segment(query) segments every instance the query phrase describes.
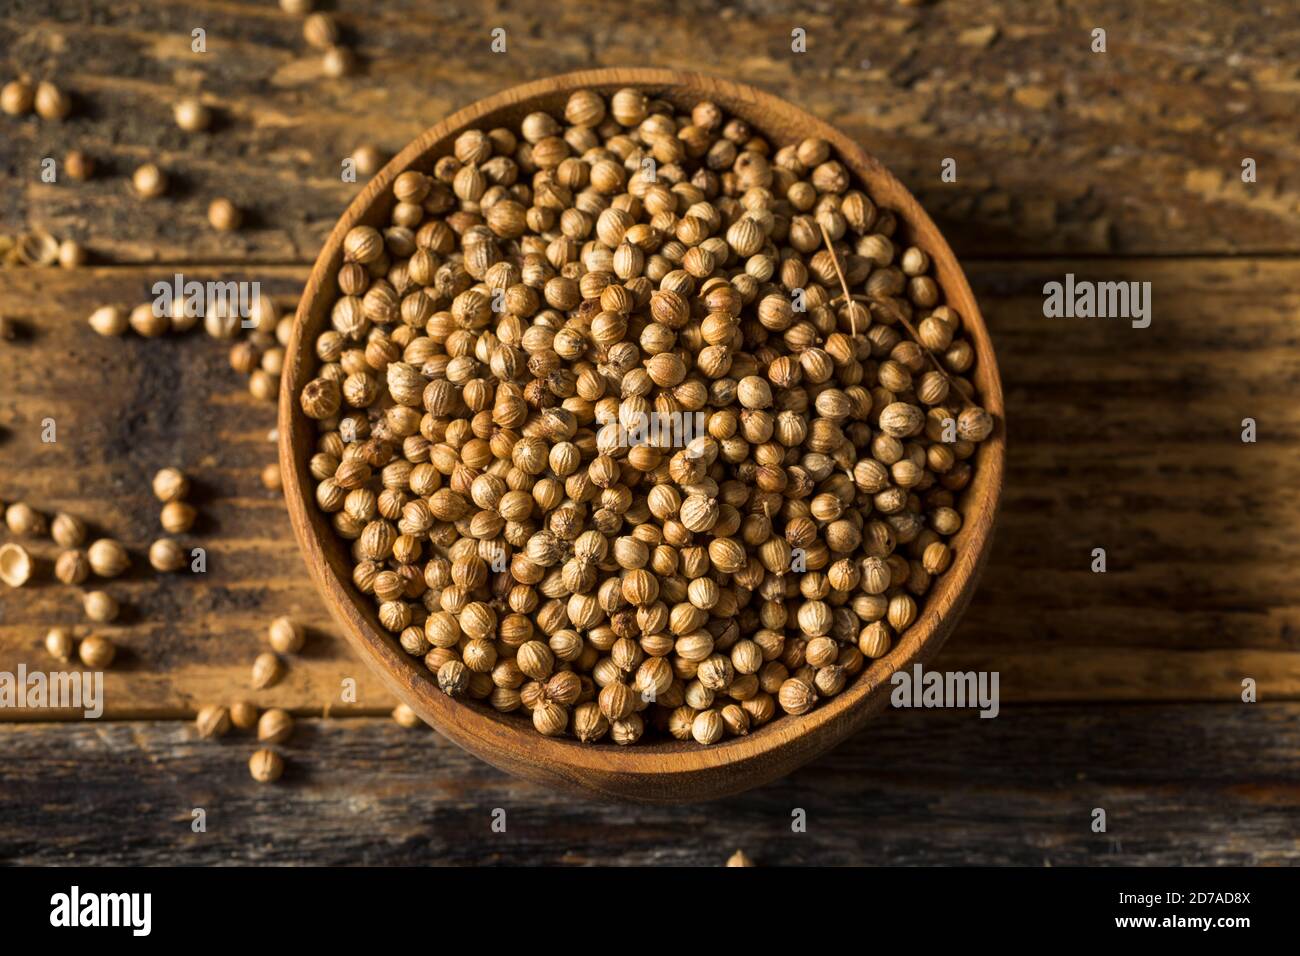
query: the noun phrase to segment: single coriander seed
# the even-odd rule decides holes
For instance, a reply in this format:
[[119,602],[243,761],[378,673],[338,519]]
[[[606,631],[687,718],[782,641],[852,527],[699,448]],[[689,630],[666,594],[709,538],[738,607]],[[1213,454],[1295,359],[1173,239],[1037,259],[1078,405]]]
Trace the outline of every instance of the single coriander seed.
[[112,663],[116,654],[116,647],[109,639],[98,635],[90,635],[83,639],[78,646],[78,654],[83,664],[93,670],[100,670],[108,668]]
[[159,470],[152,479],[152,489],[155,496],[160,502],[166,503],[181,500],[188,496],[191,487],[190,480],[181,469],[171,466]]
[[391,714],[392,719],[400,726],[407,729],[413,729],[419,727],[423,722],[416,713],[415,711],[405,704],[398,704],[394,709]]
[[142,199],[147,200],[158,198],[166,192],[168,183],[166,175],[156,164],[146,163],[136,169],[132,177],[132,186],[137,196]]
[[70,97],[57,86],[46,81],[41,81],[37,87],[34,100],[34,107],[38,115],[43,119],[61,121],[69,115],[72,109],[72,103]]
[[84,612],[91,621],[98,623],[108,623],[116,619],[120,612],[119,602],[108,593],[100,590],[86,592],[83,599]]
[[196,718],[196,729],[200,737],[206,739],[212,739],[224,736],[230,731],[232,724],[230,709],[223,705],[212,704],[201,707]]
[[239,700],[230,706],[231,721],[235,728],[246,731],[251,730],[256,727],[259,716],[257,707],[252,702],[245,700]]
[[94,175],[95,163],[93,158],[80,149],[72,149],[65,155],[63,167],[68,176],[77,181],[84,181],[89,179]]
[[212,118],[211,110],[203,104],[196,98],[188,97],[177,102],[174,108],[174,116],[177,126],[187,132],[199,132],[209,128]]
[[121,308],[114,306],[104,306],[97,309],[89,316],[88,323],[95,332],[104,337],[118,336],[123,335],[129,326],[127,314]]
[[242,214],[239,208],[227,198],[222,197],[213,200],[208,207],[208,219],[213,228],[225,232],[237,230],[242,223]]
[[279,708],[271,708],[262,713],[257,723],[257,735],[259,742],[270,744],[281,744],[286,742],[292,735],[294,728],[294,720],[288,712]]
[[305,630],[301,625],[289,618],[282,616],[273,620],[268,630],[268,641],[275,651],[284,654],[291,654],[299,652],[305,644]]
[[59,661],[66,662],[70,661],[75,649],[75,643],[71,631],[62,627],[53,627],[47,633],[44,640],[44,645],[48,653]]
[[277,753],[269,749],[259,749],[251,757],[249,761],[249,768],[252,778],[259,783],[275,782],[281,777],[284,771],[284,759]]
[[152,543],[149,550],[149,560],[152,567],[157,571],[164,573],[170,573],[181,570],[186,565],[186,555],[184,549],[172,538],[161,538]]
[[279,657],[269,652],[263,652],[256,657],[252,666],[251,675],[251,686],[256,689],[264,689],[274,685],[280,681],[284,673],[284,667]]
[[0,579],[9,586],[15,588],[24,586],[32,577],[34,570],[34,561],[23,546],[10,542],[0,546]]
[[115,578],[126,572],[130,566],[130,557],[125,548],[115,539],[102,538],[93,542],[87,551],[88,562],[93,573],[102,578]]
[[0,111],[12,116],[20,116],[32,112],[35,103],[36,89],[31,83],[21,79],[8,82],[0,91]]

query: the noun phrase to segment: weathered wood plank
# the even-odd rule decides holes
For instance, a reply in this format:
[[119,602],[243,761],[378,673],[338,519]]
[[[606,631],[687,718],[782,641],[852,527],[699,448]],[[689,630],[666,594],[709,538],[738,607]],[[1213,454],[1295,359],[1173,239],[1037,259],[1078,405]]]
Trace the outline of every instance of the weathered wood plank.
[[[918,195],[963,255],[1300,251],[1300,141],[1293,119],[1300,82],[1300,17],[1278,8],[1094,0],[1062,6],[1022,0],[901,7],[892,0],[832,0],[795,11],[763,0],[736,3],[568,0],[552,4],[346,0],[336,5],[347,36],[366,64],[361,76],[328,80],[301,36],[300,22],[267,2],[113,4],[107,0],[11,0],[0,13],[0,75],[55,76],[77,99],[77,112],[64,125],[0,117],[0,165],[18,186],[0,194],[0,224],[43,226],[114,261],[307,261],[356,187],[340,182],[340,161],[365,139],[394,151],[451,110],[514,83],[572,69],[630,63],[711,71],[760,85],[844,127],[880,156]],[[99,158],[105,173],[87,184],[40,182],[40,161],[76,145]],[[127,176],[143,160],[158,161],[175,180],[170,198],[146,205],[127,198]],[[198,93],[224,117],[209,134],[185,135],[171,121],[170,104],[185,93]],[[222,194],[250,209],[249,228],[233,236],[213,232],[204,220],[207,203]],[[1249,156],[1258,164],[1258,183],[1241,183],[1241,162]],[[491,29],[507,30],[507,52],[490,52]],[[207,30],[207,53],[191,52],[190,30]],[[1107,29],[1107,53],[1091,52],[1093,28]],[[791,52],[791,30],[806,30],[807,53]],[[955,183],[939,178],[946,157],[957,161]]]
[[[198,741],[191,726],[163,722],[0,726],[0,860],[13,863],[154,864],[305,863],[328,864],[720,864],[739,846],[760,865],[819,864],[1226,865],[1294,863],[1300,853],[1300,704],[1005,708],[997,719],[983,721],[970,711],[887,712],[871,730],[785,780],[724,802],[680,807],[641,807],[585,801],[509,778],[426,731],[406,731],[382,719],[305,720],[285,752],[289,767],[278,785],[258,785],[247,774],[250,737]],[[791,832],[792,811],[807,811],[807,833]],[[206,810],[206,833],[192,833],[193,808]],[[1107,832],[1091,831],[1094,808],[1106,810]],[[506,833],[492,832],[492,812],[506,812]]]
[[[1009,398],[1009,458],[1001,523],[981,589],[940,660],[947,667],[1000,670],[1005,700],[1236,700],[1244,677],[1256,679],[1262,699],[1300,698],[1300,590],[1292,570],[1300,563],[1300,408],[1293,402],[1300,376],[1300,336],[1287,318],[1300,309],[1300,262],[1260,260],[975,262],[969,270],[994,334]],[[375,710],[391,705],[379,682],[356,663],[317,602],[276,497],[262,489],[257,474],[271,458],[272,409],[255,404],[226,365],[223,347],[198,333],[152,341],[99,339],[84,326],[84,316],[95,303],[136,300],[168,269],[112,268],[76,272],[12,271],[0,274],[0,312],[19,317],[32,333],[0,350],[0,425],[8,429],[0,500],[23,499],[50,512],[63,507],[96,522],[136,550],[138,572],[110,588],[131,610],[126,624],[113,632],[132,653],[108,674],[108,707],[116,715],[176,715],[243,689],[266,623],[282,612],[301,616],[314,630],[313,648],[279,685],[256,698],[307,712],[336,701],[343,677],[357,678],[360,707]],[[146,484],[154,469],[173,462],[191,469],[200,487],[204,523],[190,538],[209,549],[209,574],[162,580],[146,569],[142,553],[157,532],[157,506]],[[1049,320],[1041,317],[1041,285],[1070,271],[1086,277],[1153,282],[1154,321],[1147,330],[1111,320]],[[40,639],[47,626],[80,621],[76,590],[51,583],[17,592],[0,588],[0,671],[44,662]],[[252,268],[236,273],[191,273],[197,278],[242,274],[292,303],[302,269]],[[1240,420],[1250,415],[1261,425],[1258,444],[1240,442]],[[49,415],[59,423],[57,444],[39,442],[40,421]],[[1108,573],[1089,571],[1094,547],[1107,548]],[[54,545],[34,549],[52,559]]]

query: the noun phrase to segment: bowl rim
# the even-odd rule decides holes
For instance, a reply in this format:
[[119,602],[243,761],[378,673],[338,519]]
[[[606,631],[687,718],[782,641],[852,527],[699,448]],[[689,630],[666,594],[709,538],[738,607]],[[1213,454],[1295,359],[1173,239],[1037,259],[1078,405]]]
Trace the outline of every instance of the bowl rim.
[[[284,493],[294,532],[313,580],[350,644],[398,697],[452,741],[498,767],[534,779],[577,786],[614,796],[673,795],[674,786],[694,786],[687,778],[712,775],[711,793],[729,793],[781,775],[824,751],[861,726],[887,702],[890,675],[931,659],[943,644],[972,595],[988,555],[1001,496],[1005,458],[1005,414],[1001,384],[989,331],[955,255],[933,221],[903,184],[865,148],[827,122],[778,97],[748,85],[702,73],[653,68],[608,68],[567,73],[512,86],[457,110],[410,141],[353,199],[325,240],[305,286],[294,318],[279,394],[278,439]],[[902,229],[929,254],[946,303],[954,303],[977,354],[972,377],[983,406],[995,419],[994,433],[978,448],[973,479],[962,493],[962,503],[981,502],[972,515],[965,507],[951,565],[919,603],[918,617],[884,657],[872,661],[838,694],[801,716],[783,714],[751,733],[706,747],[690,742],[664,741],[620,747],[606,740],[594,744],[543,736],[517,714],[502,715],[481,702],[446,697],[421,660],[406,653],[378,624],[376,614],[343,572],[346,550],[317,506],[307,460],[315,443],[314,423],[301,412],[296,396],[318,363],[303,334],[314,310],[324,311],[336,297],[331,275],[342,261],[342,240],[347,231],[383,207],[396,176],[409,168],[427,168],[457,133],[499,112],[521,109],[539,99],[553,99],[581,88],[594,88],[606,93],[625,86],[684,101],[715,99],[731,116],[740,116],[779,147],[774,130],[787,122],[801,134],[823,137],[880,208],[893,210]]]

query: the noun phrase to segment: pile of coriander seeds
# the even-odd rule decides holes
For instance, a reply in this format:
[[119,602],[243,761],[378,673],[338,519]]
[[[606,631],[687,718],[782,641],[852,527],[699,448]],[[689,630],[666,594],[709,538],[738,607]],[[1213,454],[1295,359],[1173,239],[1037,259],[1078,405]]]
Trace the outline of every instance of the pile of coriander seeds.
[[445,694],[528,715],[539,733],[627,745],[649,737],[712,744],[833,697],[914,622],[934,578],[946,570],[976,447],[995,427],[967,378],[975,357],[958,313],[943,303],[925,251],[896,243],[897,219],[857,187],[824,140],[810,139],[778,148],[707,101],[686,112],[633,88],[607,98],[588,90],[572,94],[561,116],[532,112],[516,128],[465,131],[430,170],[397,176],[389,226],[348,232],[329,327],[314,342],[320,369],[298,398],[320,433],[310,465],[318,504],[351,547],[355,587],[375,601],[379,622],[426,665]]

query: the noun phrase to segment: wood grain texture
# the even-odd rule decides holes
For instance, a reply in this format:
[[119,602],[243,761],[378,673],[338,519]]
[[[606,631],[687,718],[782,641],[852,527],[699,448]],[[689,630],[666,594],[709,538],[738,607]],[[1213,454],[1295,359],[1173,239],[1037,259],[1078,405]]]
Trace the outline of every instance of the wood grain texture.
[[[761,865],[1201,865],[1294,864],[1300,856],[1300,704],[1253,705],[1120,705],[1005,708],[997,719],[983,720],[970,711],[902,711],[780,782],[728,800],[685,807],[645,807],[575,799],[501,774],[431,733],[375,719],[305,720],[284,751],[288,768],[280,784],[258,785],[245,766],[255,744],[247,736],[198,741],[191,726],[162,722],[0,726],[0,860],[8,863],[157,864],[231,864],[720,865],[739,847]],[[1106,809],[1107,833],[1091,832],[1093,808]],[[806,810],[807,833],[792,833],[792,811]],[[190,830],[196,806],[206,810],[206,833]],[[492,812],[506,812],[506,833],[491,832]]]
[[[648,0],[478,3],[474,0],[339,0],[337,15],[365,67],[358,77],[328,80],[301,36],[300,22],[271,3],[242,0],[126,4],[109,0],[9,0],[0,11],[0,75],[55,76],[77,99],[74,117],[62,124],[0,117],[0,165],[18,186],[0,193],[0,223],[38,225],[79,240],[107,261],[307,262],[358,187],[340,182],[340,161],[364,140],[394,151],[456,108],[521,81],[592,66],[640,65],[709,70],[777,93],[842,128],[885,162],[922,201],[961,256],[1085,253],[1299,252],[1300,248],[1300,143],[1293,112],[1300,81],[1300,18],[1281,7],[1098,0],[1056,5],[1027,0],[899,6],[894,0],[831,0],[797,11],[769,0],[701,0],[668,6]],[[105,172],[87,184],[40,182],[40,159],[61,156],[74,144],[98,157]],[[175,184],[167,201],[146,205],[125,199],[130,170],[147,159],[161,163]],[[220,112],[217,130],[187,136],[172,123],[170,105],[182,94],[197,94]],[[214,233],[205,223],[206,204],[223,194],[249,209],[249,229],[234,235]],[[494,27],[507,29],[508,52],[494,55],[489,46]],[[190,30],[207,30],[208,53],[190,51]],[[1244,157],[1258,162],[1258,183],[1239,181]],[[1107,29],[1107,53],[1091,53],[1091,30]],[[791,53],[791,29],[807,31],[807,53]],[[944,158],[957,160],[957,182],[939,180]]]
[[[979,592],[937,663],[961,669],[998,669],[1004,701],[1235,700],[1245,675],[1258,680],[1262,700],[1300,697],[1300,497],[1300,409],[1294,401],[1300,379],[1300,339],[1292,320],[1300,306],[1300,262],[1264,259],[981,261],[967,270],[997,344],[1013,432],[999,532]],[[257,472],[275,453],[266,437],[274,412],[253,402],[226,364],[223,347],[199,334],[153,341],[100,339],[83,324],[91,303],[134,301],[170,269],[119,268],[76,272],[0,271],[0,313],[17,316],[30,333],[0,350],[0,418],[5,429],[0,499],[80,511],[134,547],[140,577],[115,586],[139,617],[120,637],[139,657],[107,675],[111,714],[182,714],[244,686],[266,622],[279,613],[301,614],[319,636],[281,684],[257,698],[307,712],[337,699],[342,677],[357,678],[360,705],[378,712],[393,703],[378,681],[346,649],[312,587],[278,499],[261,489]],[[190,578],[160,586],[143,564],[143,550],[156,532],[157,507],[145,484],[156,466],[185,463],[211,492],[202,510],[212,524],[194,536],[210,546],[209,585]],[[1153,282],[1154,319],[1148,330],[1104,320],[1045,320],[1041,313],[1041,285],[1065,274]],[[53,623],[76,623],[81,611],[72,590],[53,583],[16,592],[0,587],[0,671],[44,661],[40,635]],[[226,273],[260,280],[291,304],[307,270],[250,268]],[[181,388],[165,403],[140,372],[142,362]],[[41,445],[38,423],[49,414],[59,422],[60,443]],[[1242,445],[1239,421],[1249,415],[1260,422],[1260,442]],[[1090,573],[1091,549],[1108,548],[1109,573]]]
[[[880,162],[841,132],[788,102],[746,85],[700,73],[639,68],[579,71],[516,86],[456,112],[420,135],[374,178],[341,217],[326,242],[304,288],[285,358],[278,419],[281,473],[290,520],[311,574],[337,622],[360,656],[399,698],[441,733],[494,765],[530,779],[607,796],[659,803],[701,800],[736,793],[781,777],[829,749],[859,729],[884,705],[892,672],[930,662],[940,650],[975,592],[990,549],[1003,485],[1006,439],[1003,393],[989,333],[966,278],[946,241],[918,202]],[[314,342],[329,325],[346,236],[357,225],[384,227],[392,211],[394,181],[407,170],[431,171],[466,129],[517,128],[527,115],[540,110],[559,115],[573,92],[592,89],[609,98],[622,88],[633,88],[686,109],[705,99],[763,134],[775,145],[796,144],[811,137],[823,140],[876,204],[897,214],[897,243],[922,248],[932,262],[943,301],[956,310],[976,357],[970,379],[995,428],[973,457],[974,475],[956,503],[964,524],[951,540],[952,564],[927,593],[916,620],[881,659],[873,661],[837,695],[806,714],[789,716],[707,748],[671,740],[620,747],[607,741],[589,747],[571,739],[539,736],[521,714],[502,715],[484,703],[457,701],[444,694],[427,668],[403,650],[394,635],[380,624],[373,601],[354,588],[351,553],[318,506],[308,464],[320,431],[301,409],[300,395],[319,367]]]

